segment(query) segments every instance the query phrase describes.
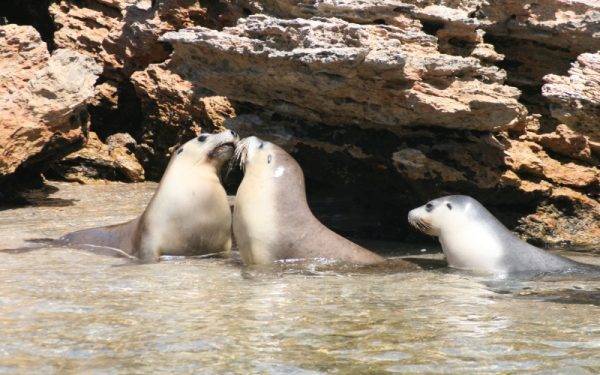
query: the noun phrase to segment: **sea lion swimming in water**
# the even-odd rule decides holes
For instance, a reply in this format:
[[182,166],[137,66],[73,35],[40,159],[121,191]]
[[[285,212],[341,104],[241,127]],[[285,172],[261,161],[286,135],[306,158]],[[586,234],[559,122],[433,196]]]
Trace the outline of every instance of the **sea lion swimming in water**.
[[409,212],[408,221],[417,229],[427,234],[438,237],[447,260],[449,267],[481,273],[502,274],[533,272],[540,273],[571,272],[600,272],[600,267],[581,263],[545,251],[523,241],[510,231],[482,205],[472,197],[461,195],[453,195],[435,199],[420,207],[414,209]]
[[246,264],[268,264],[278,260],[293,259],[324,259],[362,265],[381,263],[384,258],[344,238],[330,230],[315,218],[307,203],[303,171],[296,161],[279,146],[255,137],[248,137],[239,142],[236,148],[236,154],[244,171],[244,177],[238,189],[235,202],[233,220],[233,230],[242,260]]
[[226,193],[219,179],[219,173],[223,164],[233,156],[235,145],[239,139],[236,133],[228,130],[217,134],[202,134],[181,146],[173,155],[154,195],[143,213],[137,218],[125,223],[77,231],[66,235],[55,241],[57,245],[91,248],[103,248],[113,249],[138,258],[144,262],[156,262],[161,255],[191,256],[218,253],[229,253],[231,246],[231,213]]

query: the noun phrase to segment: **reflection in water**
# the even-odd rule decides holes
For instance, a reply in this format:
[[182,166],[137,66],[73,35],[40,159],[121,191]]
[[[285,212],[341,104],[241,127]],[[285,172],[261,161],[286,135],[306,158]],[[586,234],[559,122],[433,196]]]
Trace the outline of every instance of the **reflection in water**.
[[[568,372],[600,372],[600,324],[596,305],[600,281],[576,279],[496,282],[459,273],[431,270],[424,272],[378,272],[322,266],[299,270],[292,265],[243,269],[236,260],[173,258],[158,264],[136,265],[124,259],[105,257],[81,251],[48,248],[18,255],[0,253],[0,372],[80,372],[84,370],[103,372],[174,372],[304,374],[331,372],[332,367],[343,373],[422,372],[513,372],[517,371]],[[73,206],[56,207],[46,206],[0,211],[0,247],[19,247],[26,238],[58,237],[67,231],[128,220],[143,210],[155,184],[83,186],[60,184],[56,199],[76,199]],[[565,292],[591,297],[579,304],[556,303]],[[600,263],[598,258],[589,257],[583,261]]]

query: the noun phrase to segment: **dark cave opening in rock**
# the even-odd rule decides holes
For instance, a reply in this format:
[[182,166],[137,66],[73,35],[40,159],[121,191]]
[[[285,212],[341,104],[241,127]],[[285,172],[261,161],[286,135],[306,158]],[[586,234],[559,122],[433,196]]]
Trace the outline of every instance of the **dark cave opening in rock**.
[[56,46],[54,42],[54,36],[55,26],[48,8],[55,0],[4,0],[2,5],[0,5],[0,24],[7,23],[12,23],[20,25],[31,25],[39,32],[43,41],[47,43],[49,51],[55,50]]

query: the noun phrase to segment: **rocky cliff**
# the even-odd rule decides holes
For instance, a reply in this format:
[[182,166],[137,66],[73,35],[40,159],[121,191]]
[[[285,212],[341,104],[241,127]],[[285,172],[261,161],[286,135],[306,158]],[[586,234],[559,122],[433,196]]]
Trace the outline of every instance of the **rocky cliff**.
[[16,179],[32,179],[31,174],[43,168],[50,161],[56,160],[81,146],[85,138],[85,131],[89,118],[86,109],[86,101],[93,95],[94,87],[100,68],[92,59],[76,51],[65,49],[59,49],[50,54],[45,43],[41,39],[39,33],[31,26],[6,25],[0,27],[0,98],[0,182],[3,186],[4,194],[11,193],[11,187]]
[[[50,45],[79,53],[102,67],[92,98],[86,100],[92,133],[85,149],[52,166],[53,174],[70,179],[107,178],[131,180],[160,177],[173,148],[198,132],[232,127],[244,135],[255,134],[278,142],[292,152],[305,169],[311,198],[320,216],[337,229],[349,234],[401,239],[412,234],[405,221],[407,210],[441,194],[464,193],[477,197],[512,228],[536,243],[598,248],[600,236],[599,170],[600,146],[600,3],[588,0],[552,0],[536,3],[514,0],[365,0],[361,1],[329,0],[155,0],[89,0],[75,1],[52,1],[47,10],[52,19]],[[24,22],[14,12],[6,16],[9,22]]]

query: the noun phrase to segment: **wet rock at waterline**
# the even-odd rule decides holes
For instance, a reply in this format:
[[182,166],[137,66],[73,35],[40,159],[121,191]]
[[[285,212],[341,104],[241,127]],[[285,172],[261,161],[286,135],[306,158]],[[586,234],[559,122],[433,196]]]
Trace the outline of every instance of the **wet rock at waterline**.
[[64,49],[59,49],[50,54],[36,30],[29,26],[6,25],[0,27],[0,179],[4,181],[2,190],[6,190],[8,184],[6,178],[15,173],[30,170],[40,170],[46,168],[49,161],[56,160],[80,146],[85,139],[84,130],[88,122],[86,102],[93,95],[94,85],[101,68],[90,58],[75,51]]
[[86,183],[105,180],[135,182],[144,181],[144,170],[135,156],[136,141],[127,133],[118,133],[108,137],[107,144],[103,143],[94,132],[90,132],[85,147],[69,155],[52,165],[52,174],[62,179],[75,182]]

